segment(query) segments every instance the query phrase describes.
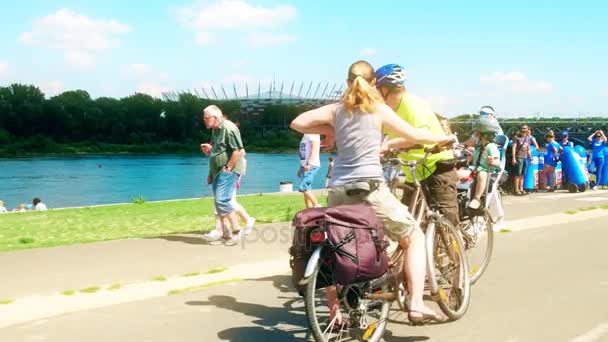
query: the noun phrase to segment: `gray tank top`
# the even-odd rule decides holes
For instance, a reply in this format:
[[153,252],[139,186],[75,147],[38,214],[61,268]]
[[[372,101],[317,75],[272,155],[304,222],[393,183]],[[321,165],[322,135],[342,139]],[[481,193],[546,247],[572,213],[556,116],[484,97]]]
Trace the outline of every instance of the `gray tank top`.
[[341,104],[336,111],[334,127],[335,131],[335,138],[338,155],[335,161],[332,178],[332,186],[345,184],[347,182],[359,179],[372,179],[380,181],[384,181],[379,155],[382,139],[382,134],[375,121],[374,114],[360,112],[356,110],[351,116]]

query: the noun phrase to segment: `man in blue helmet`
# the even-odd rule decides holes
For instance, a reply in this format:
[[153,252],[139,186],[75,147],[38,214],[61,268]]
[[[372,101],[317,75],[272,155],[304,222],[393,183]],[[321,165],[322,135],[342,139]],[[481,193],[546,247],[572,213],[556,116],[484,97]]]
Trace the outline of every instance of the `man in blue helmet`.
[[[426,102],[406,91],[405,84],[406,77],[405,70],[402,66],[395,64],[388,64],[376,70],[376,87],[383,97],[386,104],[390,107],[405,121],[417,128],[426,129],[435,134],[445,134],[435,113]],[[417,178],[426,183],[430,190],[431,200],[435,201],[443,214],[456,226],[459,222],[457,191],[456,186],[458,178],[454,168],[455,164],[453,151],[449,150],[436,154],[430,155],[424,165],[417,165]],[[413,188],[411,185],[413,181],[412,176],[409,172],[405,172],[406,178],[406,185],[402,202],[409,206]],[[399,156],[405,160],[421,160],[424,156],[424,149],[413,149]],[[395,149],[408,147],[408,142],[400,138],[389,140],[385,145],[384,149]]]

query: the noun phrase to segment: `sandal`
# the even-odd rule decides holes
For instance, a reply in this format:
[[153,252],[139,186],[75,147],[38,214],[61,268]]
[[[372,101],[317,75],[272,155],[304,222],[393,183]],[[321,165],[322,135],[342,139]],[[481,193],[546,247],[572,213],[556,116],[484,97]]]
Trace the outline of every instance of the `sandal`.
[[[413,310],[408,312],[408,319],[412,325],[422,325],[426,323],[434,322],[441,323],[448,321],[448,317],[438,313],[427,313]],[[422,316],[412,316],[412,313],[420,314]]]

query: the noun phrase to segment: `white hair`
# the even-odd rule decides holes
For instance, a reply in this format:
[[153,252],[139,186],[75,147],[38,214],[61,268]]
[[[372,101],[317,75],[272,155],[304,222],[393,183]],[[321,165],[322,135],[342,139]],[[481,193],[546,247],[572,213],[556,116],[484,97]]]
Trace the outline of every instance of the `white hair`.
[[218,106],[214,105],[209,105],[204,109],[204,113],[206,113],[210,115],[218,118],[222,118],[223,116],[223,114],[221,110]]

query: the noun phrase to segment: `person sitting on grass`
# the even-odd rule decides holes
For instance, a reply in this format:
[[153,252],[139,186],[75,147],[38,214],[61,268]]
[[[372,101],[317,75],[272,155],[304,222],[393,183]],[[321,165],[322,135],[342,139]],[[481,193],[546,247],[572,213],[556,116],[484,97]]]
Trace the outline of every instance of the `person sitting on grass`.
[[494,142],[497,133],[499,133],[500,127],[496,119],[489,117],[481,117],[474,125],[474,129],[478,134],[480,143],[476,146],[473,154],[472,163],[469,168],[475,176],[475,187],[473,197],[469,204],[469,208],[474,209],[479,209],[481,205],[481,197],[484,192],[488,177],[490,167],[500,167],[500,153],[497,146]]
[[33,201],[33,210],[41,211],[45,211],[47,210],[47,206],[42,202],[40,198],[34,198]]

